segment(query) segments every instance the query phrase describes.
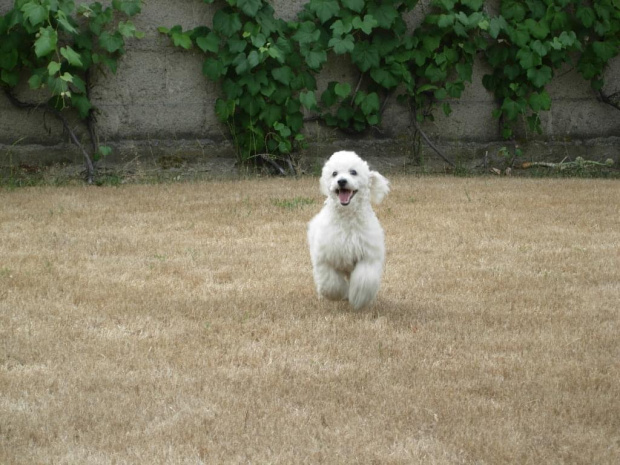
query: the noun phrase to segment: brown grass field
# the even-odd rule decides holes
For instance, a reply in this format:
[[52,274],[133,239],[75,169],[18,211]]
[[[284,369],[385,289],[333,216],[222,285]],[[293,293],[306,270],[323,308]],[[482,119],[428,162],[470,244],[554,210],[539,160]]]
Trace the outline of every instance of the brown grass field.
[[305,235],[306,222],[322,207],[317,179],[262,179],[112,187],[39,187],[0,191],[0,464],[218,464],[222,463],[533,464],[620,464],[620,185],[617,181],[565,179],[394,177],[390,196],[376,210],[386,232],[387,260],[381,291],[373,308],[355,312],[345,304],[316,299]]

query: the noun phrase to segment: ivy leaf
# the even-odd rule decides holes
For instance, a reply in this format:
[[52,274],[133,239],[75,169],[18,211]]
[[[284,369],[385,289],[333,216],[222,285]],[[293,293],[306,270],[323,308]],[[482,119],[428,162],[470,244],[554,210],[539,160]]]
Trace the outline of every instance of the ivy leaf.
[[400,82],[391,72],[386,70],[382,68],[373,68],[370,72],[372,79],[383,87],[388,88],[396,87]]
[[548,51],[547,44],[546,42],[544,43],[539,40],[534,40],[530,45],[533,51],[537,53],[540,57],[543,57],[547,55]]
[[513,20],[512,22],[516,23],[516,24],[520,23],[524,20],[526,13],[525,6],[522,4],[515,1],[510,2],[501,2],[501,15],[507,20]]
[[441,43],[441,37],[437,36],[432,36],[428,35],[430,36],[425,36],[422,41],[424,51],[426,51],[429,55],[433,53],[436,49],[438,49]]
[[572,18],[570,18],[567,12],[561,10],[555,12],[551,19],[551,31],[565,30],[570,27],[570,25],[572,22]]
[[299,95],[299,99],[301,103],[306,109],[311,110],[316,110],[318,107],[316,96],[314,91],[307,91],[309,92],[302,91]]
[[15,87],[18,85],[19,81],[19,73],[16,71],[10,71],[3,69],[2,69],[0,73],[0,80],[5,83],[10,87]]
[[113,0],[112,4],[115,9],[123,12],[129,16],[133,16],[141,12],[141,0]]
[[51,77],[59,72],[61,68],[61,64],[55,61],[50,61],[47,67],[48,73]]
[[215,33],[211,32],[208,35],[199,37],[196,38],[196,43],[201,50],[206,53],[207,52],[217,53],[219,50],[219,39]]
[[341,36],[344,34],[348,34],[352,29],[352,25],[351,23],[347,21],[347,24],[343,23],[343,21],[339,19],[339,20],[335,21],[330,27],[330,29],[332,29],[334,36]]
[[262,0],[237,0],[237,5],[247,16],[251,17],[255,17],[262,5]]
[[365,34],[370,35],[372,31],[378,24],[378,23],[372,15],[368,14],[365,15],[363,21],[358,15],[353,19],[352,24],[355,29],[361,29]]
[[617,52],[618,47],[613,42],[609,41],[596,41],[592,43],[592,48],[597,57],[601,59],[604,62],[606,62],[615,56]]
[[531,35],[532,36],[537,39],[544,39],[549,35],[550,31],[549,25],[543,20],[539,21],[535,21],[534,19],[529,18],[524,22],[525,26]]
[[469,8],[474,11],[479,11],[481,8],[484,2],[484,0],[461,0],[461,3]]
[[112,148],[108,146],[104,145],[99,145],[97,151],[100,156],[105,157],[111,154],[112,152]]
[[448,93],[446,89],[444,88],[437,88],[435,92],[434,93],[434,97],[438,100],[440,101],[445,99],[448,97]]
[[65,12],[61,10],[60,9],[57,13],[57,20],[64,30],[72,34],[77,34],[78,32],[76,28],[72,25],[67,17]]
[[[395,55],[394,50],[400,45],[400,41],[394,34],[386,32],[381,31],[374,34],[372,42],[373,46],[377,48],[380,55],[386,57],[389,55]],[[393,58],[396,60],[401,61],[396,57]],[[402,61],[408,61],[406,59]]]
[[247,88],[251,96],[256,96],[260,91],[262,87],[262,82],[252,74],[248,73],[241,77],[238,82],[243,86]]
[[443,29],[446,28],[451,27],[454,25],[455,21],[455,16],[452,12],[451,14],[441,14],[438,19],[437,26]]
[[78,112],[81,118],[84,119],[87,117],[92,107],[92,105],[88,98],[83,94],[75,93],[71,93],[71,105],[78,110]]
[[322,93],[321,98],[321,103],[326,107],[330,107],[338,101],[338,97],[336,95],[334,90],[336,83],[334,82],[330,82],[326,90]]
[[287,86],[290,85],[291,81],[294,76],[292,69],[288,66],[284,66],[277,68],[273,69],[271,73],[274,79],[279,82]]
[[576,12],[576,16],[582,23],[586,28],[590,28],[594,23],[596,19],[595,13],[592,8],[588,7],[579,7]]
[[527,72],[527,76],[530,81],[536,87],[541,88],[550,82],[552,78],[552,69],[548,66],[544,65],[539,68],[530,68]]
[[221,34],[226,37],[230,37],[242,29],[242,24],[238,13],[226,13],[224,10],[220,9],[215,14],[213,18],[213,29]]
[[530,49],[524,48],[518,50],[516,57],[519,61],[522,68],[526,69],[530,69],[540,65],[542,62],[540,56]]
[[[99,44],[102,48],[110,53],[113,53],[121,49],[124,44],[124,41],[121,35],[117,33],[111,35],[108,31],[103,31],[99,37]],[[185,48],[191,48],[191,39],[187,36],[183,34],[173,34],[173,40],[176,46],[180,45]],[[185,37],[189,40],[189,47],[186,46],[179,43],[175,39],[175,35],[177,36],[181,35]]]
[[50,76],[47,80],[47,85],[52,95],[58,96],[68,91],[68,83],[64,80],[56,77]]
[[530,108],[535,112],[543,111],[541,110],[548,111],[551,107],[551,99],[548,93],[544,89],[541,93],[534,92],[530,95],[529,102]]
[[39,29],[39,38],[34,42],[36,56],[40,58],[46,56],[56,49],[57,42],[58,38],[57,32],[50,26]]
[[260,114],[260,118],[269,126],[273,126],[276,122],[282,118],[282,108],[278,105],[267,105]]
[[64,73],[64,74],[60,76],[60,79],[68,83],[72,83],[73,81],[73,75],[67,72]]
[[303,114],[300,112],[297,112],[293,113],[289,113],[286,117],[286,122],[291,129],[296,132],[300,130],[303,126]]
[[433,3],[443,7],[444,10],[449,11],[453,10],[455,5],[457,1],[455,0],[435,0]]
[[577,43],[577,40],[576,35],[574,31],[566,32],[568,31],[563,31],[558,38],[560,43],[566,48],[570,48],[571,47]]
[[386,29],[390,29],[395,21],[399,16],[399,12],[397,10],[393,5],[379,3],[381,4],[377,5],[371,4],[368,10],[371,15],[377,22],[378,27]]
[[509,98],[505,98],[503,102],[501,108],[504,113],[509,120],[515,120],[524,110],[524,106],[522,102],[518,102],[513,100]]
[[380,57],[377,48],[371,46],[368,42],[364,41],[357,44],[351,54],[351,60],[357,65],[361,71],[366,72],[371,68],[378,67],[380,62]]
[[213,81],[217,80],[226,73],[226,68],[221,60],[215,58],[209,57],[204,62],[202,70],[203,74]]
[[455,67],[458,74],[459,78],[462,81],[472,82],[472,77],[473,67],[471,63],[457,63]]
[[30,88],[33,89],[37,89],[41,87],[42,83],[42,78],[41,74],[37,73],[35,73],[29,78],[28,83]]
[[355,47],[353,35],[348,34],[341,38],[335,37],[329,40],[328,46],[333,47],[333,51],[337,54],[341,54],[350,53]]
[[424,76],[426,77],[433,83],[445,80],[447,77],[447,71],[443,70],[437,66],[433,64],[429,64],[429,65],[424,71]]
[[243,52],[246,48],[248,44],[249,43],[245,40],[238,38],[238,36],[236,36],[228,38],[227,43],[228,48],[231,53],[233,53],[237,54]]
[[518,47],[522,48],[527,46],[530,40],[530,35],[526,30],[516,29],[509,29],[508,33],[510,40]]
[[351,92],[351,88],[350,84],[346,83],[337,83],[334,88],[334,91],[337,96],[344,99],[345,98],[349,96]]
[[239,53],[235,58],[232,63],[235,67],[235,72],[237,75],[241,75],[247,72],[250,68],[250,66],[246,56],[245,53]]
[[378,112],[380,107],[380,103],[378,94],[374,92],[370,92],[366,97],[361,103],[360,107],[362,111],[365,115],[370,115],[370,114]]
[[80,54],[78,53],[69,46],[61,47],[60,51],[61,55],[66,59],[71,66],[82,67],[83,65]]
[[21,7],[24,17],[32,26],[36,26],[46,21],[48,17],[48,9],[41,5],[37,3],[33,2],[28,2]]
[[79,76],[75,75],[73,77],[72,83],[75,88],[79,93],[86,94],[86,83]]
[[286,57],[284,53],[277,44],[272,44],[267,50],[267,54],[272,58],[279,62],[281,64],[282,64],[286,61]]
[[255,48],[260,49],[264,47],[267,42],[267,39],[265,35],[261,33],[256,33],[258,34],[251,34],[250,38],[252,44]]
[[493,39],[497,39],[499,33],[507,27],[507,23],[503,16],[494,17],[490,20],[489,29],[489,34]]
[[117,59],[113,57],[108,56],[104,54],[93,54],[92,57],[93,63],[102,63],[106,65],[114,74],[117,70]]
[[259,51],[253,50],[247,55],[247,60],[250,70],[256,67],[260,62],[260,56],[258,52]]
[[16,48],[12,48],[5,51],[0,48],[0,69],[11,70],[18,64],[19,54]]
[[315,48],[307,50],[303,52],[306,62],[309,67],[314,70],[318,70],[322,67],[320,66],[327,61],[327,52],[319,47],[315,47]]
[[135,36],[137,31],[136,30],[135,26],[131,21],[127,21],[127,22],[120,21],[118,25],[118,30],[122,36],[126,38],[133,37]]
[[342,5],[347,8],[358,13],[360,13],[364,7],[365,3],[365,0],[342,0]]
[[236,105],[234,100],[226,100],[219,98],[216,100],[215,111],[216,115],[220,121],[224,122],[231,118],[234,114]]
[[301,45],[314,43],[319,40],[320,35],[320,31],[313,22],[306,21],[301,24],[296,32],[292,37],[295,40]]
[[517,64],[509,64],[504,67],[503,71],[507,78],[511,80],[515,80],[520,76],[523,69],[522,67]]
[[337,0],[311,0],[309,4],[308,3],[308,8],[315,13],[322,23],[324,23],[339,13],[340,7]]

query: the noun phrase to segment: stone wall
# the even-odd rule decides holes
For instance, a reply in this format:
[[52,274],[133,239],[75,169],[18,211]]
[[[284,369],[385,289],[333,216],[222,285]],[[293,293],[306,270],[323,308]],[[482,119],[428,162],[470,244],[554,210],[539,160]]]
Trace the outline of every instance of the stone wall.
[[[127,163],[141,157],[179,157],[198,160],[234,157],[234,148],[228,140],[227,130],[214,116],[214,103],[218,95],[218,87],[201,74],[202,58],[198,52],[187,52],[171,46],[169,39],[156,31],[159,26],[182,25],[184,29],[211,23],[213,7],[198,0],[150,0],[144,4],[142,13],[133,19],[138,29],[146,34],[144,39],[131,41],[116,74],[105,73],[95,76],[92,101],[100,111],[97,120],[100,140],[116,148],[109,161]],[[599,101],[587,82],[573,69],[568,67],[556,75],[548,90],[553,100],[552,110],[542,114],[544,134],[540,136],[521,131],[525,157],[536,159],[556,159],[579,156],[595,159],[618,158],[620,150],[620,111]],[[481,78],[486,71],[484,63],[478,63],[474,71],[473,84],[469,85],[462,97],[452,104],[454,114],[445,118],[440,110],[434,123],[426,123],[423,130],[449,157],[462,160],[478,160],[488,152],[492,154],[505,144],[501,139],[498,123],[491,114],[496,105],[493,96],[482,87]],[[13,108],[4,95],[0,95],[0,165],[15,164],[21,160],[41,162],[80,160],[80,155],[68,142],[60,124],[52,117],[39,111],[26,111]],[[347,147],[355,149],[369,158],[378,157],[393,159],[396,166],[413,155],[409,113],[393,99],[385,111],[382,127],[366,136],[352,139],[335,130],[312,123],[307,125],[309,147],[303,156],[323,158],[335,149]],[[331,60],[320,75],[320,86],[337,77],[355,83],[357,78],[351,68],[337,60]],[[275,0],[271,3],[282,18],[292,20],[306,0]],[[610,94],[620,91],[620,58],[616,57],[607,71],[605,93]],[[428,9],[430,0],[421,0],[409,22],[413,28]],[[423,151],[424,160],[437,160],[436,154],[426,146]],[[14,0],[0,0],[0,13],[8,11]],[[88,140],[79,120],[73,117],[72,122],[83,138]],[[37,99],[28,89],[20,89],[20,95],[29,99]],[[489,1],[487,8],[497,8],[497,1]]]

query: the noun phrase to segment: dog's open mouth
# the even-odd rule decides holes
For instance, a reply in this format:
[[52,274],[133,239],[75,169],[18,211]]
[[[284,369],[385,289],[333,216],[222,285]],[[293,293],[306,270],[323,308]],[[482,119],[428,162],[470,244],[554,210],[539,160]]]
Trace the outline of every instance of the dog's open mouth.
[[338,189],[337,188],[336,193],[338,196],[340,203],[344,206],[348,205],[351,201],[351,200],[357,192],[357,191],[350,190],[346,189]]

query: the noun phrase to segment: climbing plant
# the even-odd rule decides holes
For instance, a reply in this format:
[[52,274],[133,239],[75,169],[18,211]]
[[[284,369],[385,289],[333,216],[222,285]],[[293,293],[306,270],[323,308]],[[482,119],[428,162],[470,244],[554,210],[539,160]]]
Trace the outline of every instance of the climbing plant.
[[616,0],[605,0],[590,2],[579,0],[502,0],[499,16],[490,18],[488,32],[491,40],[485,56],[493,71],[483,77],[483,85],[494,93],[499,102],[499,107],[494,114],[502,121],[502,135],[508,139],[514,137],[514,125],[524,118],[530,130],[542,133],[540,112],[550,109],[552,102],[546,87],[560,68],[571,63],[592,85],[595,90],[600,91],[603,85],[603,72],[609,60],[617,54],[620,44],[620,2]]
[[[91,73],[99,66],[116,73],[119,58],[125,53],[125,39],[143,36],[128,19],[141,11],[141,0],[113,0],[110,6],[104,7],[100,2],[75,4],[74,0],[16,0],[12,9],[0,18],[0,85],[15,105],[28,108],[41,108],[52,113],[60,119],[75,143],[81,147],[87,164],[89,181],[93,177],[94,169],[91,157],[81,144],[63,116],[64,109],[73,108],[81,118],[88,122],[93,146],[93,156],[95,160],[110,153],[110,147],[98,144],[92,123],[94,109],[89,94]],[[31,89],[41,90],[48,99],[45,105],[17,100],[14,90],[25,79]]]
[[[307,96],[317,88],[314,73],[326,59],[325,51],[310,59],[297,48],[293,39],[294,26],[274,16],[274,10],[268,2],[260,0],[229,0],[215,12],[212,27],[202,26],[185,32],[179,25],[171,28],[160,27],[159,31],[169,36],[175,45],[187,49],[195,47],[204,54],[203,74],[208,78],[221,84],[222,96],[216,100],[215,113],[220,120],[228,125],[242,160],[258,157],[267,162],[272,160],[263,154],[269,154],[286,159],[290,153],[304,144],[302,104],[311,109],[312,105]],[[214,0],[202,0],[212,4]]]
[[[542,132],[540,113],[551,109],[552,99],[546,87],[561,68],[575,67],[608,104],[614,99],[602,94],[604,70],[610,59],[618,55],[620,47],[620,0],[500,0],[498,14],[489,13],[483,0],[433,0],[425,17],[413,28],[408,26],[418,0],[308,0],[294,21],[278,19],[268,0],[201,0],[214,6],[213,22],[187,31],[180,26],[158,28],[178,47],[198,50],[203,56],[203,75],[221,86],[221,93],[214,106],[217,117],[228,126],[241,160],[260,159],[283,171],[274,160],[291,161],[290,154],[305,145],[304,119],[318,118],[326,125],[357,133],[380,127],[383,112],[392,97],[410,107],[413,127],[430,143],[419,124],[434,117],[438,108],[448,116],[473,76],[476,57],[490,65],[490,71],[482,77],[482,85],[494,94],[498,103],[495,112],[505,139],[514,139],[516,127],[524,122],[530,130]],[[47,108],[59,116],[65,108],[72,107],[88,122],[92,120],[93,108],[88,93],[90,71],[100,64],[114,73],[127,38],[142,36],[127,18],[140,12],[140,0],[114,1],[106,8],[99,3],[75,5],[72,0],[16,0],[13,9],[0,18],[0,83],[15,102],[13,90],[25,76],[32,89],[44,89],[50,97]],[[316,78],[330,59],[349,64],[357,74],[350,80],[332,80],[319,93]],[[105,155],[108,147],[98,146],[95,157]]]

